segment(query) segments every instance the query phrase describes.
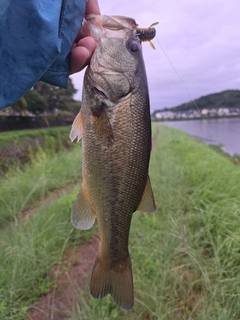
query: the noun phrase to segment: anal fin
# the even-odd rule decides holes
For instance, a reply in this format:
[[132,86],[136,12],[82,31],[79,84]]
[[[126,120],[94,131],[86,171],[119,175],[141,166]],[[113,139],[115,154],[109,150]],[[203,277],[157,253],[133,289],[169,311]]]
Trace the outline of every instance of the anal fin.
[[80,111],[74,120],[74,122],[73,122],[69,137],[72,142],[77,138],[77,143],[82,138],[83,128],[83,121],[81,109]]
[[151,185],[149,176],[148,175],[147,180],[143,194],[141,201],[137,210],[143,212],[155,212],[156,208],[154,197]]
[[93,225],[95,221],[95,216],[88,203],[85,198],[84,194],[83,189],[81,189],[73,206],[72,210],[71,221],[74,227],[79,228],[77,229],[85,230],[90,229]]

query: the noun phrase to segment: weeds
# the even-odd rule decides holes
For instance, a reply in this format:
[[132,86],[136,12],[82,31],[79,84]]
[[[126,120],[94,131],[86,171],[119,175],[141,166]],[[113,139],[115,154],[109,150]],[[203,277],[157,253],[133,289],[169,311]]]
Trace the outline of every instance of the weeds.
[[37,151],[34,155],[31,148],[29,148],[29,154],[31,161],[29,164],[25,165],[24,171],[17,167],[11,170],[6,174],[5,179],[0,179],[0,226],[6,222],[16,217],[22,211],[32,206],[35,201],[52,190],[63,187],[67,182],[78,182],[81,175],[81,150],[80,145],[68,152],[63,151],[53,155],[54,151],[49,147],[46,152],[41,147],[37,142]]
[[56,279],[51,277],[51,268],[55,265],[59,264],[63,259],[63,255],[67,247],[76,245],[83,241],[89,240],[94,231],[87,233],[80,232],[72,227],[70,220],[70,216],[71,208],[79,188],[75,188],[70,195],[66,195],[59,199],[54,201],[49,205],[42,208],[38,211],[27,221],[21,220],[17,226],[13,224],[0,233],[0,272],[1,276],[0,281],[0,294],[1,298],[0,311],[0,319],[8,319],[21,320],[26,319],[26,312],[29,306],[35,302],[37,297],[46,293],[53,287]]
[[[88,292],[79,292],[79,303],[73,306],[72,320],[105,320],[109,319],[150,320],[194,320],[229,320],[240,319],[240,278],[239,274],[240,256],[240,192],[240,168],[201,143],[197,142],[186,134],[157,124],[152,130],[157,139],[157,143],[151,157],[150,176],[157,204],[157,210],[155,214],[138,213],[134,214],[131,228],[129,246],[132,263],[135,291],[135,305],[131,311],[119,310],[110,296],[95,301]],[[81,232],[72,228],[69,222],[70,210],[78,189],[43,208],[28,221],[22,221],[2,231],[0,237],[0,319],[15,320],[25,319],[27,307],[34,303],[39,295],[46,293],[55,283],[49,276],[53,265],[62,263],[65,249],[91,237],[95,230]],[[50,188],[52,179],[55,186],[61,184],[63,171],[69,179],[71,175],[67,169],[76,174],[76,166],[80,167],[79,158],[79,148],[68,153],[62,151],[56,156],[37,161],[24,172],[19,172],[18,178],[10,175],[4,186],[0,183],[0,193],[4,209],[0,215],[15,216],[20,208],[28,206],[36,200],[35,188],[39,195]]]
[[110,296],[101,300],[95,300],[89,296],[89,302],[80,299],[78,308],[74,310],[72,320],[79,319],[113,319],[112,311],[117,319],[146,319],[157,320],[188,319],[207,320],[218,319],[231,320],[240,318],[240,294],[238,289],[240,285],[239,269],[240,261],[240,231],[239,226],[240,218],[240,168],[235,166],[227,159],[221,157],[202,143],[195,141],[188,135],[172,129],[158,125],[154,127],[153,132],[158,138],[156,147],[152,153],[150,169],[150,175],[157,204],[157,212],[153,214],[134,213],[132,222],[129,245],[133,269],[135,292],[135,305],[132,311],[126,312],[117,308]]
[[33,130],[26,130],[1,133],[0,140],[0,177],[4,178],[7,172],[11,170],[24,169],[27,163],[33,162],[34,158],[38,159],[39,153],[44,153],[50,156],[53,156],[60,151],[73,148],[74,144],[71,144],[68,136],[70,129],[69,127],[62,127],[58,128],[39,129]]

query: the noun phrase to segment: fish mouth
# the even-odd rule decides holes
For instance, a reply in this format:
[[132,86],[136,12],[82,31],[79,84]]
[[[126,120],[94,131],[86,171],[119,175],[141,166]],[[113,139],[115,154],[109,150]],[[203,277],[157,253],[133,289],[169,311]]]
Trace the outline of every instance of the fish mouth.
[[92,88],[97,95],[102,97],[102,98],[110,100],[110,98],[104,90],[101,90],[103,89],[97,86],[95,84]]
[[94,80],[92,78],[90,73],[88,76],[88,78],[89,84],[91,88],[99,99],[100,100],[104,101],[106,103],[107,101],[107,105],[112,106],[113,104],[113,102],[111,102],[111,98],[107,91],[106,91],[96,84]]
[[92,85],[92,89],[96,95],[97,97],[98,95],[99,100],[103,102],[106,107],[116,107],[116,103],[117,104],[126,99],[130,97],[131,96],[131,92],[128,92],[124,97],[123,95],[120,99],[119,97],[115,100],[114,98],[109,96],[106,91],[105,91],[101,88],[98,86],[94,85],[93,87]]

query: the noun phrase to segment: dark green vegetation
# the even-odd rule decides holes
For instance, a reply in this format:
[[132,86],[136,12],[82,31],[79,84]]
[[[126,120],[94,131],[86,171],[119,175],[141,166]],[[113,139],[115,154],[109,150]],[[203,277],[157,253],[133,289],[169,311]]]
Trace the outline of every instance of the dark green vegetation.
[[67,89],[60,88],[43,82],[37,82],[32,89],[11,106],[0,111],[0,131],[21,130],[25,129],[44,128],[70,125],[81,108],[81,102],[74,100],[74,95],[77,91],[74,87],[70,77],[69,79]]
[[[11,132],[1,135],[0,145],[9,146],[17,137],[20,149],[25,147],[25,140],[41,137],[45,143],[48,137],[55,143],[44,147],[38,147],[38,151],[32,155],[31,161],[21,168],[16,166],[10,170],[4,178],[0,180],[0,275],[0,319],[26,319],[26,312],[29,306],[36,301],[37,297],[47,292],[55,284],[54,279],[49,279],[49,274],[53,266],[61,263],[65,251],[69,246],[73,247],[83,241],[89,240],[93,233],[80,233],[71,226],[70,219],[71,208],[77,193],[79,186],[64,194],[58,199],[51,202],[43,200],[32,212],[31,216],[26,220],[22,214],[27,209],[31,208],[41,196],[46,195],[52,190],[63,187],[70,182],[80,185],[81,169],[81,150],[80,145],[65,149],[62,144],[68,137],[70,128],[56,128],[51,129],[15,132]],[[52,146],[60,143],[62,147],[56,152]]]
[[[81,160],[80,156],[81,152],[80,145],[76,149],[76,144],[70,142],[68,135],[69,135],[70,127],[19,131],[2,133],[0,136],[0,151],[2,155],[0,158],[0,163],[2,171],[2,176],[0,180],[0,228],[6,221],[11,220],[15,217],[22,211],[27,209],[33,205],[35,201],[52,190],[63,187],[66,183],[78,181],[81,174]],[[66,152],[66,150],[71,150],[71,152]]]
[[[153,214],[134,213],[130,236],[129,247],[132,260],[135,290],[135,307],[129,312],[118,309],[110,297],[99,300],[92,299],[88,291],[80,292],[78,305],[73,306],[72,320],[105,320],[109,319],[178,320],[182,319],[211,320],[240,320],[240,279],[239,275],[240,255],[240,167],[201,143],[196,141],[186,134],[160,125],[154,125],[156,145],[152,153],[150,175],[157,205],[157,212]],[[55,283],[54,279],[48,280],[53,265],[63,266],[63,256],[67,247],[74,246],[91,237],[96,230],[84,231],[73,230],[70,223],[70,210],[78,190],[77,188],[71,192],[39,209],[27,221],[23,219],[8,223],[0,235],[0,319],[9,320],[25,320],[28,307],[42,294],[48,292]],[[41,159],[40,164],[45,164],[44,170],[38,173],[39,162],[31,164],[32,171],[36,170],[36,176],[31,176],[36,186],[43,180],[54,180],[69,166],[79,176],[79,165],[79,146],[70,151],[62,151],[62,156],[69,154],[68,165],[61,159],[51,166],[50,164],[59,154]],[[6,182],[13,187],[18,179],[26,182],[30,180],[27,169],[22,171],[20,177],[16,171]],[[25,199],[21,200],[18,194],[11,191],[3,197],[6,204],[15,201],[24,204]],[[46,172],[52,172],[59,167],[57,172],[47,179]],[[32,197],[31,191],[28,191],[28,199]],[[15,189],[25,189],[23,185]]]
[[[225,108],[235,108],[239,109],[240,107],[240,90],[227,90],[221,92],[207,95],[194,100],[199,110],[205,109],[209,109],[216,108],[214,109]],[[189,102],[188,102],[172,108],[167,108],[163,110],[180,111],[185,111],[193,109],[197,109],[192,101],[191,101]]]
[[71,148],[75,145],[70,142],[69,137],[70,127],[61,127],[57,128],[40,129],[30,130],[23,130],[4,132],[0,134],[0,177],[4,176],[9,170],[23,168],[26,164],[34,160],[37,154],[46,153],[52,155],[61,150],[65,148]]
[[12,110],[21,114],[22,115],[27,111],[37,115],[41,114],[45,112],[50,113],[54,113],[55,109],[66,112],[67,111],[76,115],[82,105],[79,101],[75,101],[73,97],[77,91],[74,87],[70,77],[69,80],[67,89],[60,88],[40,81],[35,84],[32,90],[28,92],[15,103],[13,104],[9,110],[9,113]]

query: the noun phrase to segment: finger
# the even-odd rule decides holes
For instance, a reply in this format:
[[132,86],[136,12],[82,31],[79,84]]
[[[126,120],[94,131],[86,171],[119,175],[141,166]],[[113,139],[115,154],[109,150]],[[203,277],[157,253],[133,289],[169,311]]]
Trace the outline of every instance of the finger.
[[77,43],[77,46],[72,49],[70,59],[70,74],[75,73],[80,71],[88,64],[89,64],[91,57],[96,47],[96,43],[94,39],[91,37],[87,37],[82,39]]
[[85,15],[90,14],[99,14],[100,16],[101,12],[100,14],[100,9],[98,3],[98,1],[96,0],[87,0],[86,10]]
[[[100,11],[99,7],[98,2],[97,0],[87,0],[87,2],[85,14],[86,15],[93,13],[94,14],[101,14]],[[75,42],[77,42],[81,39],[89,35],[89,30],[84,28],[84,24],[83,24],[75,40]]]
[[88,29],[85,29],[83,25],[82,27],[76,38],[74,43],[77,43],[82,39],[88,36],[89,34],[89,33]]

